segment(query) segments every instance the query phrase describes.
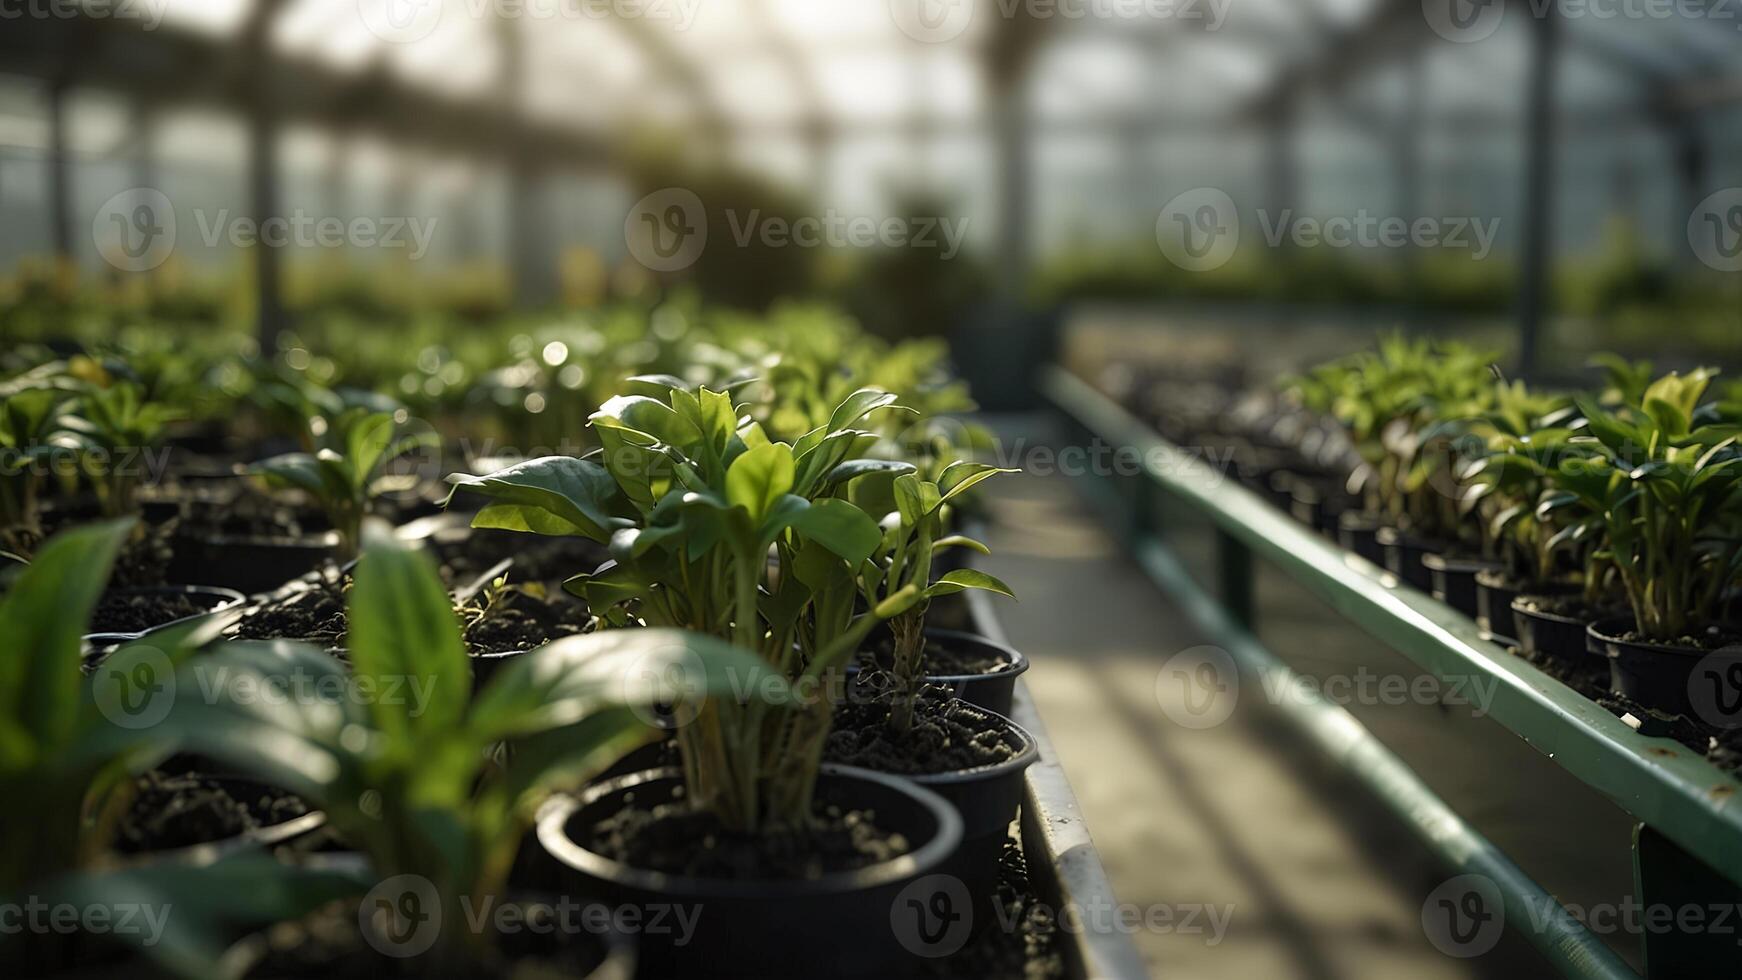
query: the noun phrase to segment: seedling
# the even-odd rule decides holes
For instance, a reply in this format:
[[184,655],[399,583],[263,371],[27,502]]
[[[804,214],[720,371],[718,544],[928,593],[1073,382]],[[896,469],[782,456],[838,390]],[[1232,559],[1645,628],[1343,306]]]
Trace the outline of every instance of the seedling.
[[989,591],[1015,598],[1011,590],[996,577],[975,569],[954,569],[933,582],[931,576],[934,553],[957,546],[988,554],[984,544],[963,536],[945,536],[947,506],[980,482],[1002,472],[1014,471],[960,460],[943,470],[938,483],[923,480],[911,472],[895,476],[892,486],[895,509],[885,517],[883,538],[873,558],[860,566],[858,585],[869,607],[896,606],[900,596],[917,593],[919,598],[887,621],[893,638],[892,693],[890,727],[902,735],[911,729],[915,705],[925,677],[925,619],[931,599],[972,589]]
[[[430,560],[382,534],[358,561],[349,609],[351,670],[321,651],[287,642],[228,644],[182,669],[224,680],[221,697],[181,699],[166,725],[186,747],[298,794],[322,810],[348,843],[368,857],[372,873],[383,880],[409,874],[428,883],[445,923],[464,923],[466,910],[503,897],[511,864],[538,805],[558,788],[582,786],[651,734],[640,715],[673,694],[659,679],[683,671],[685,691],[703,696],[730,691],[733,680],[779,694],[757,656],[716,638],[669,629],[617,630],[560,640],[512,661],[476,696],[458,624]],[[422,964],[455,975],[468,975],[492,954],[487,937],[462,928],[445,928]],[[228,691],[291,691],[289,698],[230,697]],[[388,916],[428,916],[435,910],[395,907]],[[512,763],[499,766],[498,744],[512,748]],[[184,676],[180,683],[201,691],[197,677]],[[398,928],[416,926],[415,918],[395,919]]]
[[875,520],[847,498],[852,481],[874,472],[906,471],[908,464],[864,459],[878,437],[855,427],[868,415],[895,407],[895,396],[872,389],[856,391],[793,443],[771,441],[760,424],[739,413],[728,394],[670,380],[665,399],[636,395],[613,398],[591,421],[603,448],[594,460],[547,456],[484,477],[457,476],[455,489],[489,497],[473,526],[587,537],[610,546],[614,563],[566,583],[607,625],[679,627],[728,639],[739,648],[756,651],[774,672],[808,694],[779,707],[715,697],[678,733],[690,798],[736,830],[805,826],[833,706],[818,685],[851,658],[877,621],[899,613],[920,599],[917,587],[902,588],[864,614],[855,613],[853,576],[883,540]]
[[384,485],[383,472],[390,463],[411,453],[437,444],[433,433],[401,436],[393,415],[356,408],[338,417],[330,433],[330,442],[342,449],[323,448],[312,454],[299,452],[281,455],[254,464],[249,470],[273,487],[304,491],[325,514],[340,537],[339,558],[343,561],[357,556],[362,522]]

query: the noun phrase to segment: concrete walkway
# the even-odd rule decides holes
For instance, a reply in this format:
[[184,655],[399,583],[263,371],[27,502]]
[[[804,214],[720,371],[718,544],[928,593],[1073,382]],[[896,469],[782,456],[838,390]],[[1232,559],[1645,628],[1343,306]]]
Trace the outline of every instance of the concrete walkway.
[[1133,936],[1154,977],[1170,980],[1212,978],[1425,980],[1546,975],[1533,953],[1511,940],[1476,960],[1453,959],[1429,945],[1421,922],[1423,898],[1445,875],[1413,839],[1317,757],[1299,747],[1261,699],[1244,699],[1227,723],[1197,731],[1172,723],[1156,696],[1158,671],[1168,656],[1200,643],[1182,617],[1124,555],[1062,478],[1021,475],[988,483],[997,515],[984,568],[1004,578],[1025,601],[996,604],[1010,636],[1033,660],[1028,685],[1052,736],[1120,902],[1157,910],[1175,925],[1143,928]]

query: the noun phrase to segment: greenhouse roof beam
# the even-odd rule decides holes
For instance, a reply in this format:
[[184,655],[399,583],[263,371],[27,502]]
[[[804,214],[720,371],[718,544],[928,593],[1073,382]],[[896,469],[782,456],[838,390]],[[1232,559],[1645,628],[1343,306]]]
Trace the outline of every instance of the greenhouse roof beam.
[[[286,123],[308,123],[331,128],[369,126],[437,150],[474,157],[499,157],[511,127],[521,130],[528,153],[552,164],[571,167],[597,164],[611,159],[604,140],[575,128],[506,119],[498,101],[447,96],[424,91],[379,69],[365,73],[346,72],[306,59],[279,56],[274,62],[279,118]],[[0,62],[8,73],[54,82],[65,70],[65,52],[83,53],[77,76],[77,86],[155,98],[162,105],[215,105],[245,113],[250,109],[243,77],[246,65],[225,40],[165,26],[148,32],[133,20],[81,16],[74,18],[38,18],[13,21],[0,34]]]

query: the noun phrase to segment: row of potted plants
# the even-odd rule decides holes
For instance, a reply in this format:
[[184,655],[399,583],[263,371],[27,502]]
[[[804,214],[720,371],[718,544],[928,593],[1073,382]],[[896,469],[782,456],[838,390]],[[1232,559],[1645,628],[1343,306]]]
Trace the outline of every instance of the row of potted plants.
[[[135,446],[169,446],[169,474],[199,473],[164,516],[135,503],[90,513],[75,506],[102,476],[99,456],[70,440],[88,400],[117,398],[162,426],[179,407],[141,396],[124,360],[89,378],[72,359],[38,365],[8,380],[4,415],[16,460],[75,459],[70,473],[21,464],[6,471],[9,489],[29,482],[34,511],[5,514],[12,542],[0,623],[18,657],[0,658],[1,785],[42,803],[0,817],[0,894],[89,907],[127,901],[177,910],[144,951],[152,969],[183,975],[300,976],[392,970],[469,975],[539,968],[617,976],[634,960],[643,975],[781,975],[818,969],[874,977],[912,968],[925,945],[902,906],[999,902],[1000,869],[1036,742],[1007,718],[1022,655],[969,633],[927,626],[967,590],[1010,591],[964,558],[986,550],[965,533],[976,486],[1003,471],[974,460],[980,434],[945,414],[967,404],[932,345],[887,346],[847,331],[771,349],[783,334],[724,317],[680,373],[627,377],[569,440],[587,451],[492,462],[454,449],[457,417],[425,422],[382,394],[335,391],[284,375],[256,388],[255,417],[273,419],[286,451],[237,460],[232,439],[196,452],[173,431],[140,433]],[[96,941],[88,929],[73,937],[31,931],[0,940],[0,958],[31,974],[115,968],[138,954]],[[684,930],[530,930],[540,941],[462,926],[490,907],[539,920],[572,901],[600,904],[614,924],[687,916]],[[161,592],[132,620],[92,621],[107,606],[139,598],[137,580]],[[171,552],[152,573],[125,575],[130,553]],[[168,567],[191,568],[203,581],[170,585]]]
[[1736,604],[1742,574],[1742,385],[1720,388],[1713,369],[1657,375],[1650,364],[1600,357],[1603,385],[1586,392],[1543,391],[1503,377],[1492,354],[1456,343],[1390,335],[1371,350],[1333,361],[1286,380],[1278,394],[1247,397],[1171,437],[1227,447],[1241,465],[1237,475],[1298,517],[1409,584],[1443,599],[1592,697],[1727,728],[1695,679],[1695,668],[1742,639]]

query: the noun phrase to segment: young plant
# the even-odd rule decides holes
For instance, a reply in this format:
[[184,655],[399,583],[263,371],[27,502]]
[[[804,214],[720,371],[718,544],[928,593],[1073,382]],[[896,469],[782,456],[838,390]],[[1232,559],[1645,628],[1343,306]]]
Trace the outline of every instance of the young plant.
[[1742,426],[1714,422],[1716,412],[1700,403],[1715,372],[1703,368],[1684,377],[1673,373],[1656,380],[1643,393],[1639,403],[1612,412],[1586,399],[1579,402],[1590,435],[1577,440],[1587,457],[1563,460],[1550,477],[1556,490],[1572,495],[1595,515],[1605,539],[1602,555],[1615,565],[1641,634],[1653,641],[1671,644],[1715,622],[1719,600],[1742,571],[1742,546],[1731,525],[1742,505]]
[[[684,697],[727,693],[736,682],[779,693],[758,657],[714,637],[668,629],[619,630],[563,639],[514,660],[474,697],[471,670],[455,617],[431,562],[383,534],[367,548],[356,569],[349,610],[351,670],[320,651],[288,642],[236,643],[217,648],[182,670],[222,681],[218,698],[179,700],[165,725],[184,747],[294,792],[322,810],[345,841],[368,858],[372,874],[381,880],[407,874],[427,882],[444,922],[461,923],[467,910],[504,897],[510,867],[538,806],[559,788],[581,786],[650,736],[642,715],[674,695],[661,679],[681,671]],[[494,954],[485,936],[451,927],[418,963],[419,971],[467,977]],[[231,697],[245,690],[289,691],[290,697]],[[393,908],[389,915],[433,914],[434,910]],[[183,676],[178,684],[203,691],[199,677]],[[497,745],[510,748],[511,763],[498,765]]]
[[[852,656],[875,624],[918,600],[917,588],[902,589],[864,615],[854,611],[853,575],[883,539],[875,521],[847,498],[853,481],[870,473],[908,469],[904,464],[863,458],[878,437],[855,426],[873,412],[894,408],[895,396],[874,390],[856,391],[793,443],[771,441],[758,423],[739,413],[728,393],[685,387],[672,378],[664,400],[636,394],[611,399],[591,421],[602,447],[596,458],[542,457],[484,477],[456,476],[454,489],[489,497],[473,526],[584,537],[610,545],[613,563],[565,583],[608,625],[676,627],[710,634],[757,653],[774,672],[811,691]],[[833,709],[827,697],[807,696],[777,707],[712,698],[678,734],[690,799],[734,830],[749,832],[809,825],[814,784]]]
[[883,520],[884,534],[877,552],[859,568],[858,584],[869,608],[900,606],[899,597],[917,593],[919,598],[887,620],[893,638],[892,696],[889,720],[892,731],[903,735],[911,729],[915,705],[925,677],[925,619],[931,599],[972,589],[991,591],[1015,598],[1009,587],[992,575],[973,569],[955,569],[932,581],[933,553],[952,547],[962,547],[989,554],[984,545],[965,536],[945,536],[947,506],[980,482],[1000,472],[1014,471],[960,460],[945,469],[937,482],[924,481],[911,472],[894,477],[891,488],[895,508]]
[[1560,460],[1579,453],[1569,445],[1574,433],[1567,424],[1575,413],[1569,397],[1531,392],[1522,382],[1502,383],[1496,389],[1493,409],[1470,427],[1470,439],[1476,443],[1459,467],[1464,487],[1459,506],[1463,514],[1479,515],[1485,556],[1501,561],[1514,582],[1544,584],[1555,578],[1560,555],[1584,536],[1589,527],[1582,512],[1575,512],[1576,499],[1550,492],[1547,479]]
[[51,462],[55,451],[53,443],[62,428],[62,419],[69,400],[66,393],[48,386],[32,386],[4,395],[0,404],[0,546],[19,554],[28,555],[42,536],[38,505],[42,476],[40,469]]
[[11,895],[50,875],[90,864],[109,847],[115,824],[132,799],[132,775],[166,755],[169,746],[161,733],[144,726],[129,727],[133,718],[148,718],[154,686],[166,680],[168,669],[223,624],[220,619],[194,624],[115,651],[90,678],[82,673],[82,635],[133,522],[121,521],[85,526],[53,537],[13,580],[0,603],[0,629],[8,654],[0,659],[0,796],[15,804],[0,809],[0,895]]
[[433,433],[401,436],[393,415],[354,408],[334,419],[328,440],[342,449],[323,448],[312,454],[299,452],[272,457],[252,465],[250,472],[263,478],[271,487],[303,491],[319,506],[340,536],[339,559],[348,560],[358,554],[361,525],[384,482],[383,472],[390,463],[413,452],[436,445]]
[[87,383],[77,402],[75,412],[64,420],[68,441],[77,451],[84,471],[93,488],[105,517],[118,518],[137,513],[136,492],[151,462],[151,452],[161,446],[167,424],[179,418],[181,413],[169,405],[147,401],[139,385],[122,379],[105,386]]

